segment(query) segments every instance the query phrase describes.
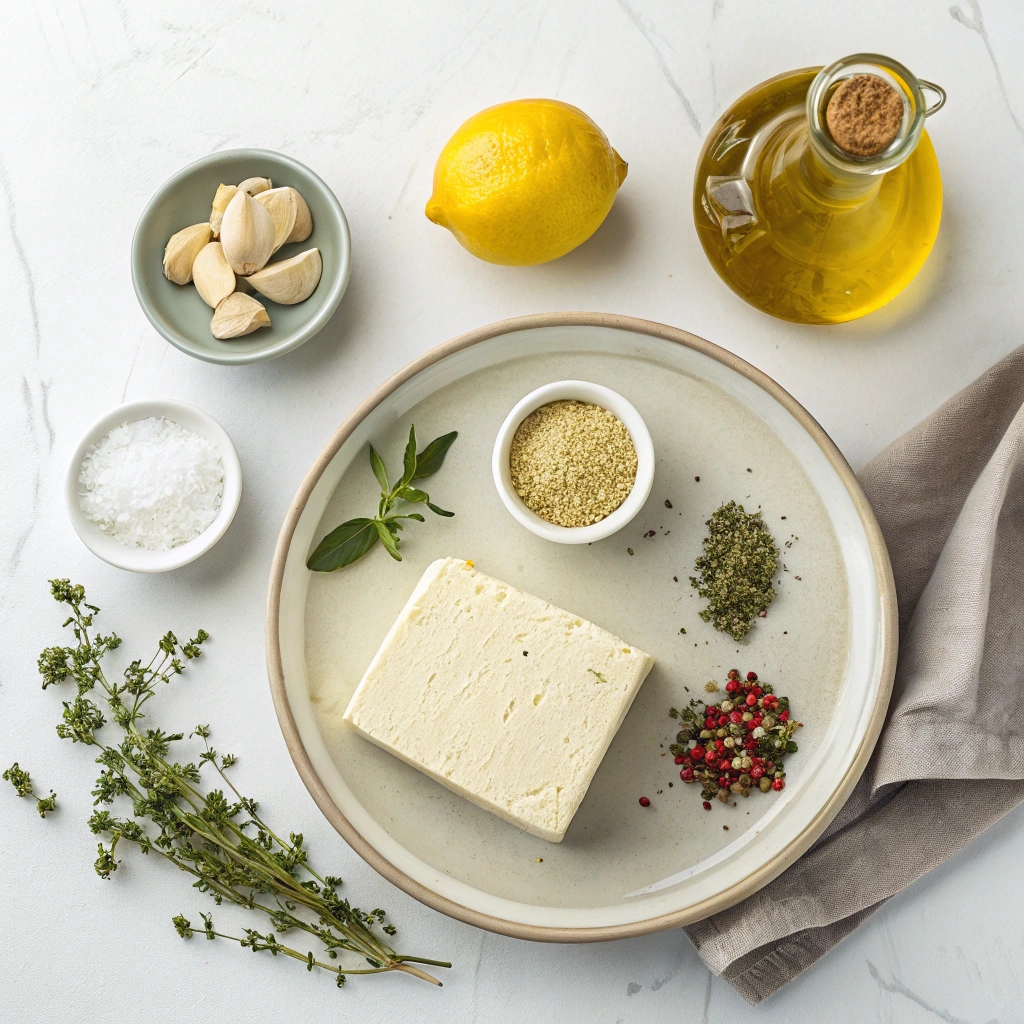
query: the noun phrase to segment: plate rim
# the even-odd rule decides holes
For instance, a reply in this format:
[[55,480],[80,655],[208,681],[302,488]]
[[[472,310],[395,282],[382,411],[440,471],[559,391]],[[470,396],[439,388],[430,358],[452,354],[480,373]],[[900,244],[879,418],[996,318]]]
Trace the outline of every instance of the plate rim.
[[[455,919],[497,933],[528,940],[567,943],[629,938],[687,925],[729,908],[768,884],[806,851],[840,811],[867,766],[885,719],[895,677],[898,642],[898,619],[895,584],[886,545],[870,504],[846,458],[814,417],[774,379],[730,351],[680,328],[620,314],[584,312],[551,312],[508,318],[466,332],[432,348],[403,367],[374,389],[340,424],[305,475],[287,511],[277,541],[271,565],[265,617],[265,634],[267,669],[275,710],[289,754],[303,783],[328,821],[356,853],[384,878],[425,905]],[[288,702],[279,638],[280,601],[286,561],[296,526],[314,487],[341,447],[367,415],[416,374],[448,356],[502,335],[539,328],[576,326],[610,328],[648,335],[690,348],[741,374],[775,399],[802,425],[824,454],[849,494],[865,531],[878,586],[882,648],[880,685],[872,715],[852,762],[826,803],[801,833],[761,867],[727,889],[693,905],[643,920],[613,925],[578,927],[524,924],[475,910],[440,895],[406,874],[370,845],[337,807],[317,773],[304,746]]]

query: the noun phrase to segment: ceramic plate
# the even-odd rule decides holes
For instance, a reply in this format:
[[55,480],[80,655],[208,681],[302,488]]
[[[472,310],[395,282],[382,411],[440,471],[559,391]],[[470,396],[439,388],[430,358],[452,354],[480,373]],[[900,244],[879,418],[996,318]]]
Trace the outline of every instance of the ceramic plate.
[[[765,884],[808,847],[840,808],[866,763],[884,717],[896,660],[896,612],[890,567],[879,529],[849,466],[816,422],[779,386],[744,361],[684,331],[629,318],[594,314],[549,314],[493,324],[434,349],[381,386],[342,424],[308,474],[286,518],[275,555],[268,599],[268,663],[275,704],[290,752],[306,785],[337,830],[377,871],[423,902],[470,923],[525,938],[571,941],[621,937],[684,924],[725,908]],[[561,844],[536,839],[466,801],[345,728],[341,716],[367,665],[426,565],[447,554],[473,560],[481,570],[593,621],[653,656],[655,663]],[[637,408],[651,430],[656,456],[655,485],[645,506],[626,529],[593,545],[554,545],[531,534],[510,517],[494,488],[489,463],[496,432],[515,402],[538,386],[569,377],[613,387]],[[667,713],[734,668],[754,670],[792,700],[800,748],[787,762],[787,789],[703,810],[696,785],[682,785],[668,748],[677,729]],[[380,549],[336,574],[309,573],[304,559],[327,531],[375,506],[379,494],[367,461],[368,440],[396,471],[410,422],[424,441],[455,428],[460,433],[441,472],[427,482],[431,497],[457,516],[410,525],[403,538],[404,562],[395,563]],[[730,498],[760,510],[783,551],[777,598],[742,645],[700,621],[701,600],[688,583],[710,513]]]

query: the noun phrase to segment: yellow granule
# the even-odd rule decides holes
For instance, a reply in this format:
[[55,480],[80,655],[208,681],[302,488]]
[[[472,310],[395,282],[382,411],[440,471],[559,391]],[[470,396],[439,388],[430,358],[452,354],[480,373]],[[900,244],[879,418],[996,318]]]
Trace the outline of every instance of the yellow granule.
[[510,469],[514,490],[531,510],[546,521],[565,527],[582,527],[601,521],[622,504],[634,486],[637,469],[637,455],[629,433],[621,421],[609,411],[594,404],[561,399],[541,407],[524,419],[513,437],[510,454]]

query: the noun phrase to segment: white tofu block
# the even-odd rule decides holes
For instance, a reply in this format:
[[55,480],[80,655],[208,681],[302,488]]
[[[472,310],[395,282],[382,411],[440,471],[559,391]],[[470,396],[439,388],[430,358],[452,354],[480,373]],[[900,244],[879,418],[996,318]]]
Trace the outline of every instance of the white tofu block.
[[474,803],[539,838],[560,843],[653,661],[648,655],[593,624],[473,569],[466,561],[447,557],[430,564],[364,675],[343,717],[352,729]]

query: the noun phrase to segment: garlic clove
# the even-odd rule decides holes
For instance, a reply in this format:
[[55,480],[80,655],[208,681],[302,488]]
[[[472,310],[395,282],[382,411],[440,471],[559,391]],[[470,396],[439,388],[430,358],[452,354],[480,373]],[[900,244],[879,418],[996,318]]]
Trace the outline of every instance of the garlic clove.
[[273,188],[271,179],[262,177],[250,177],[239,183],[237,187],[239,190],[248,192],[249,196],[254,196],[268,190]]
[[308,206],[298,191],[293,188],[285,186],[263,192],[254,198],[270,211],[275,227],[275,252],[285,243],[305,241],[312,232],[312,221]]
[[192,266],[198,254],[210,240],[211,230],[208,222],[187,227],[173,234],[167,244],[163,258],[163,268],[165,276],[174,283],[181,285],[189,283],[192,279]]
[[192,271],[193,280],[200,295],[207,304],[215,309],[225,297],[235,291],[236,277],[223,253],[222,243],[214,241],[207,244],[198,254],[193,264]]
[[264,326],[270,326],[270,319],[264,306],[252,297],[239,292],[232,292],[221,301],[216,308],[211,323],[211,331],[214,337],[222,340],[239,337],[249,334]]
[[223,184],[219,185],[212,204],[210,220],[210,225],[214,239],[219,238],[220,231],[223,215],[230,201],[239,189],[236,185]]
[[322,259],[318,248],[312,248],[292,258],[268,265],[262,270],[248,277],[248,282],[260,293],[273,301],[283,304],[293,304],[303,301],[311,295],[316,288],[322,275]]
[[266,263],[274,249],[274,223],[267,209],[255,200],[244,190],[240,188],[231,199],[225,211],[221,225],[220,238],[225,256],[234,272],[243,276],[247,276],[261,269]]

